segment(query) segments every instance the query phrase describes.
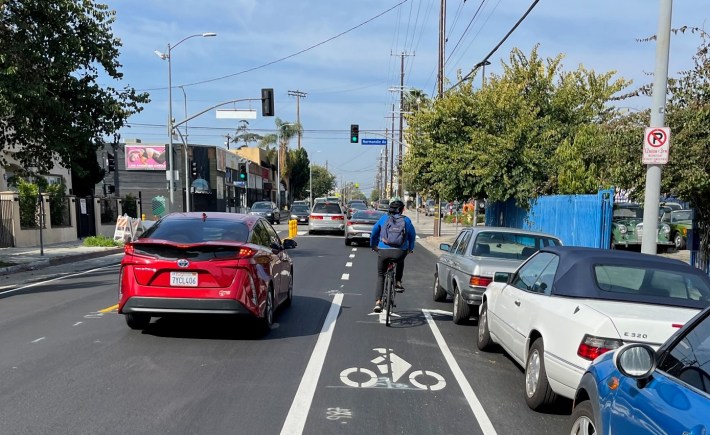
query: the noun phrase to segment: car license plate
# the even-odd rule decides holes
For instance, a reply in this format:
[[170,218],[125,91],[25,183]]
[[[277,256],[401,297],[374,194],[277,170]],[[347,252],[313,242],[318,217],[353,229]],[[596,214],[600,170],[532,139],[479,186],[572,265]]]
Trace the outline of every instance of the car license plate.
[[170,275],[170,286],[193,287],[198,287],[198,272],[171,272]]
[[361,233],[361,236],[364,237],[368,237],[368,238],[370,237],[370,233],[364,232],[366,233]]
[[323,219],[324,220],[332,220],[332,217],[328,216],[324,216]]
[[305,222],[307,220],[304,218],[300,218],[299,221]]

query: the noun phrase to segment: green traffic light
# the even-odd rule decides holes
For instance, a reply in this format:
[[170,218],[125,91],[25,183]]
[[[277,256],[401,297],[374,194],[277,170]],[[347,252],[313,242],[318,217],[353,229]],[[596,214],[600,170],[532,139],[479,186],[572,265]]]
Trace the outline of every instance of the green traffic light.
[[356,136],[352,136],[351,138],[351,142],[353,143],[357,143],[358,141],[358,137]]

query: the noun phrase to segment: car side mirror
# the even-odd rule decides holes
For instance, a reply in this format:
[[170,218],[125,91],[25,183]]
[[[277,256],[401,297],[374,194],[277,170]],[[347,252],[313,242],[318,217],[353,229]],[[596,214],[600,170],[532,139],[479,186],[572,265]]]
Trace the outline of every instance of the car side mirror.
[[614,366],[625,376],[641,381],[650,377],[656,367],[656,354],[654,349],[647,344],[633,343],[625,345],[615,351],[613,358]]
[[448,252],[450,251],[451,245],[448,243],[440,243],[439,248],[439,249],[443,251]]
[[297,242],[293,239],[284,239],[283,242],[283,248],[286,249],[292,249],[296,248],[297,244]]
[[496,282],[500,282],[507,283],[511,275],[509,272],[495,272],[493,281]]

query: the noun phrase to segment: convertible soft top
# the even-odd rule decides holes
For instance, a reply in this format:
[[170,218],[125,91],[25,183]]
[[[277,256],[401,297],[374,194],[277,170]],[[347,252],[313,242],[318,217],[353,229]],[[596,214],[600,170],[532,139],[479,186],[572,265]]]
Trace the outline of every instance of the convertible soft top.
[[[703,308],[710,303],[710,277],[699,269],[693,267],[681,261],[660,256],[615,250],[568,246],[552,246],[543,248],[539,252],[548,252],[559,256],[559,263],[552,287],[552,295],[591,299],[618,300],[643,303],[664,304],[692,308]],[[682,274],[692,280],[694,284],[706,296],[700,300],[666,296],[662,297],[642,291],[632,292],[621,292],[604,290],[599,286],[595,271],[596,266],[628,267],[647,270],[650,274],[660,271]]]

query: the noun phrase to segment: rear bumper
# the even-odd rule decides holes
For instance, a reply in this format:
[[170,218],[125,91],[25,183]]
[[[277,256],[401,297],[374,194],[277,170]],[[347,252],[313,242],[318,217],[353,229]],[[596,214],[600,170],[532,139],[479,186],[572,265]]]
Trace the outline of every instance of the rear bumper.
[[481,305],[482,301],[482,297],[487,287],[475,287],[469,286],[469,287],[461,289],[461,294],[463,298],[468,304],[473,305]]
[[345,227],[345,223],[341,220],[339,224],[338,221],[332,221],[318,222],[315,220],[311,220],[309,223],[309,230],[314,231],[344,231]]
[[121,312],[123,314],[131,313],[184,314],[233,314],[254,315],[243,304],[238,301],[231,299],[213,299],[177,298],[136,297],[130,297],[123,306]]

